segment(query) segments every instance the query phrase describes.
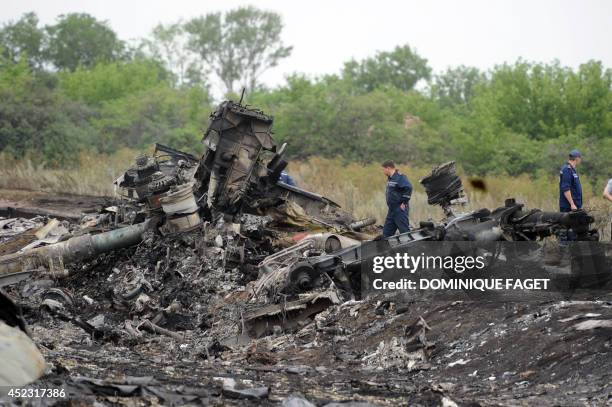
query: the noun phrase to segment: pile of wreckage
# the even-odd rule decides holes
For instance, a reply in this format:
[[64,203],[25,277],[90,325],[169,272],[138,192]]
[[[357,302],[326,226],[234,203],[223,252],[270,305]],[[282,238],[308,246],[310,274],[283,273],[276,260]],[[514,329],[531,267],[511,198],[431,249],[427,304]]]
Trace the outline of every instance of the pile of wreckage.
[[[167,354],[151,357],[169,373],[171,360],[227,361],[240,349],[243,364],[276,365],[279,355],[297,349],[313,351],[321,345],[321,335],[328,335],[338,344],[356,339],[356,332],[341,322],[343,318],[358,318],[361,311],[378,321],[364,324],[361,338],[373,337],[400,322],[407,309],[399,301],[367,297],[362,289],[362,267],[372,256],[392,250],[410,250],[411,246],[424,241],[468,242],[533,241],[574,231],[579,241],[596,242],[599,234],[590,227],[594,219],[583,211],[563,213],[528,210],[510,198],[498,209],[456,213],[466,199],[453,162],[442,165],[421,181],[427,193],[429,204],[442,206],[446,217],[441,221],[423,221],[410,232],[383,239],[375,219],[357,219],[328,198],[278,181],[288,162],[282,157],[286,145],[278,146],[271,136],[273,118],[253,109],[228,101],[218,107],[204,136],[205,152],[201,158],[158,144],[152,156],[142,154],[116,183],[119,198],[99,212],[85,215],[77,222],[44,217],[0,219],[0,286],[19,302],[21,310],[3,293],[0,317],[0,345],[0,360],[0,385],[24,385],[42,377],[56,377],[75,394],[116,397],[151,396],[171,405],[222,397],[234,400],[269,400],[271,388],[254,384],[259,381],[217,377],[215,391],[162,387],[149,365],[147,380],[133,372],[109,382],[88,369],[66,362],[68,353],[81,360],[91,359],[95,347],[107,373],[113,368],[131,370],[120,362],[122,351],[166,338],[172,342]],[[421,315],[403,323],[405,328],[356,357],[365,371],[416,371],[429,369],[434,343],[427,337],[431,325]],[[33,321],[34,336],[54,361],[51,369],[31,340],[24,320]],[[456,405],[443,386],[427,390],[440,405]],[[324,371],[301,365],[285,368],[279,372],[325,376]],[[304,399],[287,394],[285,405],[313,405]],[[55,336],[81,337],[79,346]],[[610,258],[603,253],[603,270],[610,271]],[[609,330],[610,321],[602,317],[598,322]],[[468,363],[459,358],[456,365]]]

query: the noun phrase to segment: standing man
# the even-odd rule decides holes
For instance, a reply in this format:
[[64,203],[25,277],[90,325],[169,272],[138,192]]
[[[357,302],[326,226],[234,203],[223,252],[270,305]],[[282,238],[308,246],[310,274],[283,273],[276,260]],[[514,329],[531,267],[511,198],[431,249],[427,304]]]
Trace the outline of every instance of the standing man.
[[382,165],[383,173],[387,176],[388,180],[386,188],[386,202],[388,207],[388,211],[383,230],[383,236],[388,237],[394,235],[399,228],[399,233],[404,233],[410,231],[409,220],[408,216],[409,210],[409,202],[412,192],[412,186],[407,177],[396,169],[393,161],[385,161]]
[[582,157],[580,151],[576,150],[572,150],[569,154],[569,161],[561,168],[559,188],[560,192],[559,199],[560,212],[568,212],[577,210],[582,208],[582,190],[580,180],[576,168],[581,162]]
[[[566,212],[575,211],[582,208],[582,190],[580,180],[576,168],[580,163],[582,158],[580,151],[574,149],[569,154],[568,162],[561,168],[560,174],[559,191],[560,189],[559,202],[560,212]],[[576,233],[570,229],[559,237],[561,244],[566,245],[568,241],[576,241]]]
[[297,188],[297,185],[294,180],[287,172],[283,171],[282,171],[279,177],[278,181],[288,185],[291,186],[296,186]]

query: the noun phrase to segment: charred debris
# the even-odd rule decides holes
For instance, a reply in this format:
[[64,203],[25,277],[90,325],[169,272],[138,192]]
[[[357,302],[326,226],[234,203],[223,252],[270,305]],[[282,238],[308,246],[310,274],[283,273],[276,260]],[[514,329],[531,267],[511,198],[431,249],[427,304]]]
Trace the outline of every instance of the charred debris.
[[[427,192],[429,204],[441,206],[446,217],[441,222],[423,221],[411,232],[384,239],[380,237],[373,218],[357,219],[328,198],[279,181],[279,177],[288,164],[283,155],[286,145],[278,146],[272,137],[273,118],[260,111],[226,100],[211,114],[210,123],[203,139],[205,151],[201,158],[157,143],[153,156],[141,155],[136,158],[133,166],[114,182],[121,198],[97,215],[87,215],[78,226],[63,227],[64,234],[53,239],[39,239],[16,252],[0,257],[0,281],[4,286],[29,278],[32,273],[43,270],[55,277],[68,275],[73,265],[110,253],[152,241],[166,247],[166,261],[154,263],[156,271],[165,264],[167,268],[172,249],[166,242],[188,241],[194,250],[209,261],[221,260],[223,269],[240,273],[242,283],[252,282],[252,296],[265,296],[265,301],[274,303],[322,286],[333,286],[339,299],[359,299],[359,267],[369,255],[361,253],[362,242],[375,240],[379,252],[406,247],[420,241],[533,241],[551,236],[562,236],[572,229],[579,241],[598,241],[597,231],[591,228],[594,219],[583,211],[565,213],[528,210],[513,199],[507,199],[503,206],[492,211],[486,208],[466,213],[455,213],[466,199],[453,161],[439,166],[421,181]],[[48,233],[56,226],[57,220],[53,220],[39,233]]]
[[[277,145],[272,136],[273,118],[257,110],[227,100],[213,113],[203,139],[206,151],[200,158],[157,143],[154,155],[140,155],[126,172],[114,182],[120,197],[99,212],[82,217],[79,222],[44,218],[0,220],[0,243],[14,247],[14,253],[2,252],[0,259],[0,285],[22,303],[27,317],[50,318],[84,330],[93,340],[121,344],[139,343],[147,335],[161,335],[195,347],[200,358],[211,360],[222,352],[248,345],[250,339],[302,331],[311,327],[341,335],[343,327],[334,325],[330,306],[341,312],[365,299],[361,290],[361,265],[375,254],[405,248],[423,241],[469,242],[534,241],[553,236],[565,236],[571,229],[580,241],[597,242],[597,231],[592,228],[593,218],[583,211],[562,213],[529,209],[509,198],[500,208],[463,212],[464,192],[453,161],[439,166],[421,182],[427,193],[429,204],[441,206],[446,217],[440,221],[423,221],[410,232],[382,239],[375,219],[357,219],[327,197],[279,181],[280,173],[286,168],[285,145]],[[400,338],[382,345],[362,363],[382,367],[426,368],[433,343],[427,341],[428,322],[420,318]],[[227,379],[221,389],[236,398],[266,398],[270,389],[237,390]],[[6,307],[5,325],[26,332],[18,312]],[[36,230],[36,236],[19,245],[19,239],[25,230]],[[389,301],[377,302],[376,311],[385,314]],[[376,251],[363,250],[364,242],[375,242]],[[270,354],[249,353],[251,358],[271,358]],[[390,356],[398,352],[405,356],[397,360]],[[32,377],[42,374],[40,369],[31,373]]]
[[331,282],[342,291],[341,298],[356,298],[355,286],[350,283],[357,277],[346,273],[348,269],[363,262],[360,241],[380,240],[380,250],[403,247],[419,241],[532,241],[573,231],[579,241],[598,241],[597,231],[591,228],[594,219],[583,211],[564,213],[527,210],[513,199],[507,199],[505,205],[492,211],[486,208],[467,213],[455,213],[455,209],[465,202],[462,184],[453,162],[440,165],[421,181],[427,192],[429,204],[442,206],[445,216],[441,222],[423,221],[411,232],[385,239],[379,238],[374,218],[357,219],[328,198],[279,181],[280,174],[288,165],[283,156],[285,145],[278,146],[271,136],[273,118],[259,111],[226,100],[212,115],[203,139],[206,151],[201,158],[157,143],[154,156],[141,155],[136,157],[134,165],[114,182],[122,198],[96,216],[89,215],[76,233],[67,233],[54,243],[43,239],[17,252],[0,257],[0,275],[4,285],[26,278],[35,270],[46,268],[52,273],[66,274],[68,265],[141,243],[144,236],[155,236],[161,240],[183,239],[189,236],[200,243],[200,252],[213,248],[222,249],[224,268],[237,267],[247,281],[260,277],[256,285],[257,294],[274,285],[278,294],[313,289],[315,279]]

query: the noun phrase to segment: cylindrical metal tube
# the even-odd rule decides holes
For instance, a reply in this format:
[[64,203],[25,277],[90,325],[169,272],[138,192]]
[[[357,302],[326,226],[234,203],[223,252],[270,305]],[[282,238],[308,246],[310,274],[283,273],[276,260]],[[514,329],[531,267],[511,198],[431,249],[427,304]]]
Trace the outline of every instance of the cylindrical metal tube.
[[351,223],[349,226],[350,229],[355,230],[359,230],[365,227],[370,226],[376,223],[376,218],[370,217],[371,218],[367,218]]
[[150,221],[148,220],[142,223],[137,224],[103,233],[91,236],[91,238],[94,254],[98,254],[134,245],[138,243],[142,240],[142,235],[146,230]]
[[99,254],[118,249],[131,246],[141,241],[142,235],[149,225],[149,220],[142,223],[129,226],[94,235],[84,235],[71,238],[63,242],[36,248],[20,253],[15,253],[0,257],[0,276],[19,272],[27,268],[35,268],[39,266],[47,266],[51,263],[60,262],[64,264],[68,264],[74,261],[86,259]]

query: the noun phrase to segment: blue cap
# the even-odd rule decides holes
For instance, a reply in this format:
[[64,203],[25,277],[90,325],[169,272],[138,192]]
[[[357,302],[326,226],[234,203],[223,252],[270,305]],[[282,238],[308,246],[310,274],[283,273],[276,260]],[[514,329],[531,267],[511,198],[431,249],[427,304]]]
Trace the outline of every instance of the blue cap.
[[572,158],[576,158],[581,157],[581,154],[579,150],[575,149],[571,151],[570,150],[569,157]]

